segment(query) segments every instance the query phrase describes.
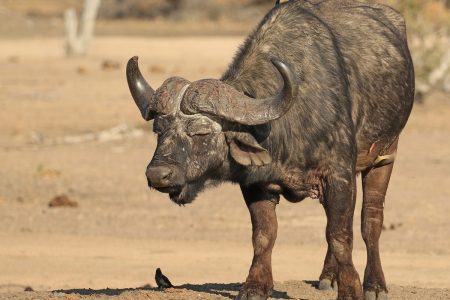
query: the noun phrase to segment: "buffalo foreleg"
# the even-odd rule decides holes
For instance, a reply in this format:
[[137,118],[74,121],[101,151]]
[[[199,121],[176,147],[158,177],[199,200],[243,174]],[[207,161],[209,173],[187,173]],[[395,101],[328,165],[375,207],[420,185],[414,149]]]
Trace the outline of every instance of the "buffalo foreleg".
[[353,264],[352,258],[353,236],[353,218],[356,196],[356,185],[354,172],[351,170],[340,171],[334,171],[326,180],[326,184],[324,198],[327,217],[326,237],[328,242],[330,259],[336,259],[337,268],[338,299],[361,300],[363,299],[362,289],[359,276]]
[[328,246],[327,254],[326,255],[323,268],[319,280],[320,280],[319,285],[319,289],[322,290],[329,290],[333,288],[337,283],[338,264],[337,263],[336,259],[333,254],[331,248]]
[[271,257],[272,251],[277,235],[277,219],[275,209],[278,202],[278,196],[264,192],[257,187],[242,187],[242,191],[250,214],[252,225],[252,237],[254,252],[252,263],[247,279],[242,287],[237,299],[242,300],[255,300],[266,299],[271,295],[273,288],[273,282],[271,262]]

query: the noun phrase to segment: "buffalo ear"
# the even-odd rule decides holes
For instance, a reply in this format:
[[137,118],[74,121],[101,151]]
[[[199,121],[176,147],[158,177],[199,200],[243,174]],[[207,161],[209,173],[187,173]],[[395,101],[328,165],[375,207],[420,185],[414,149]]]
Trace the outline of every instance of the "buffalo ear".
[[272,160],[270,155],[267,150],[262,147],[251,134],[244,132],[228,132],[225,133],[227,141],[229,145],[230,150],[230,154],[236,162],[242,165],[247,166],[253,165],[254,166],[261,166],[265,165],[270,164]]

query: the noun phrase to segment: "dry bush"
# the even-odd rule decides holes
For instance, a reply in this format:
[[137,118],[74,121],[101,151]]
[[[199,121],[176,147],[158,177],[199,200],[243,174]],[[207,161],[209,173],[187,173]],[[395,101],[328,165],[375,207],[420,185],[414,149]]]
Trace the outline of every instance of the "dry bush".
[[104,0],[100,12],[100,18],[142,18],[146,19],[165,18],[176,20],[203,19],[216,20],[224,18],[229,19],[247,19],[256,17],[255,9],[262,8],[266,9],[275,3],[275,0],[210,0],[206,1],[202,0],[169,0],[165,1],[157,0]]
[[67,8],[72,7],[80,11],[82,5],[82,1],[78,0],[57,0],[59,1],[51,0],[0,0],[0,7],[4,6],[3,7],[8,10],[19,14],[31,17],[43,18],[47,18],[62,17],[63,13]]

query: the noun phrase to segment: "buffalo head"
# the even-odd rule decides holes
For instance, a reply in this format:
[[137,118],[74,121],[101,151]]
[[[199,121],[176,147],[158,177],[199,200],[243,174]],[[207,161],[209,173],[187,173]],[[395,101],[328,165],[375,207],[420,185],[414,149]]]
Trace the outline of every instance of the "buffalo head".
[[275,96],[262,99],[251,98],[222,81],[213,79],[201,80],[194,82],[178,77],[169,78],[155,91],[146,81],[139,70],[137,57],[133,57],[127,64],[127,81],[133,98],[145,120],[154,120],[153,128],[158,137],[156,150],[146,172],[149,186],[161,192],[168,193],[173,201],[179,204],[189,203],[208,183],[221,176],[222,168],[232,162],[245,166],[261,166],[271,163],[271,156],[248,131],[235,129],[243,127],[247,128],[268,123],[283,116],[290,108],[297,96],[298,86],[295,74],[287,65],[277,60],[271,61],[280,74],[284,83]]

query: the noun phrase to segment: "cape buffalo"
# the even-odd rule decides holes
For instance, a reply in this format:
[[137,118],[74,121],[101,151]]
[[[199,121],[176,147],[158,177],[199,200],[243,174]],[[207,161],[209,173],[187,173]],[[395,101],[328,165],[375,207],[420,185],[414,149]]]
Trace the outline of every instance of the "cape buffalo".
[[[268,299],[273,288],[271,256],[277,233],[277,221],[275,209],[281,195],[289,201],[298,202],[307,197],[318,198],[323,205],[327,216],[326,236],[328,249],[320,279],[320,288],[328,289],[335,280],[338,285],[338,299],[387,299],[387,289],[381,265],[378,244],[383,222],[383,206],[400,134],[406,123],[413,105],[414,85],[414,71],[407,43],[405,23],[401,15],[387,6],[347,0],[293,0],[275,6],[264,18],[254,32],[247,38],[221,79],[208,79],[192,82],[180,77],[169,78],[155,92],[143,78],[139,70],[137,57],[131,58],[127,66],[127,79],[131,93],[145,120],[154,120],[153,128],[158,137],[157,147],[146,172],[149,186],[170,196],[171,200],[180,205],[191,203],[200,191],[219,182],[230,181],[240,185],[252,221],[254,256],[248,276],[236,299]],[[356,188],[356,176],[359,172],[362,176],[363,188],[362,235],[367,247],[367,262],[363,282],[364,292],[352,261],[353,222]]]

